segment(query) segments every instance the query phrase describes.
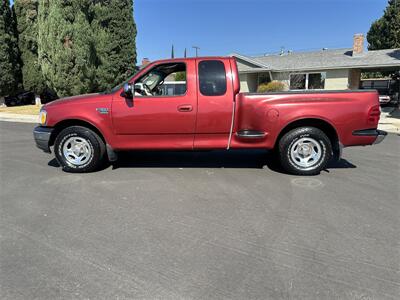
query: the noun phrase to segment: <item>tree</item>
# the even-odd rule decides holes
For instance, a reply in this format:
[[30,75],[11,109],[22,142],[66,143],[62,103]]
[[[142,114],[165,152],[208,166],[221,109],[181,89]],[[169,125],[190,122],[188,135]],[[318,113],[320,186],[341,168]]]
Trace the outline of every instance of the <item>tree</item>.
[[21,54],[22,65],[23,85],[25,90],[32,91],[39,95],[43,93],[46,87],[40,66],[38,60],[38,8],[39,0],[15,0],[14,4],[17,22],[18,35],[19,39],[18,43]]
[[186,81],[186,72],[177,72],[175,75],[175,81]]
[[136,59],[136,49],[135,45],[136,29],[133,17],[133,5],[132,0],[39,0],[39,34],[38,45],[39,61],[44,76],[50,87],[60,96],[66,96],[109,89],[124,80],[135,71]]
[[10,6],[9,0],[2,0],[0,4],[0,96],[5,96],[16,93],[21,87],[21,66],[19,58],[18,41],[16,30],[16,24],[12,10]]
[[105,90],[109,89],[125,80],[135,72],[136,60],[136,46],[135,42],[136,36],[136,27],[133,16],[133,4],[132,0],[102,0],[97,2],[94,8],[93,20],[91,26],[95,43],[94,44],[97,56],[96,85],[96,90]]
[[86,93],[93,91],[95,87],[95,75],[97,60],[96,51],[89,19],[92,15],[93,1],[87,0],[39,0],[38,47],[38,57],[42,72],[47,84],[60,97]]
[[388,5],[384,12],[383,16],[372,24],[370,29],[367,35],[367,39],[369,44],[369,50],[389,49],[400,48],[400,0],[389,0]]

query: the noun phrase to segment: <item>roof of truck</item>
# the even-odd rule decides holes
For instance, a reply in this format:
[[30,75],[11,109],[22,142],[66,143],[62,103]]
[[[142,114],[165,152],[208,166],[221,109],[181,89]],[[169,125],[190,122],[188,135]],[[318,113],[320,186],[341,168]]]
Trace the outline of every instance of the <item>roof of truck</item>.
[[[158,62],[178,61],[187,60],[195,60],[212,59],[219,59],[217,60],[224,59],[228,59],[231,57],[225,56],[202,56],[200,57],[190,57],[186,58],[182,57],[166,59],[156,60]],[[152,63],[155,62],[154,60]]]

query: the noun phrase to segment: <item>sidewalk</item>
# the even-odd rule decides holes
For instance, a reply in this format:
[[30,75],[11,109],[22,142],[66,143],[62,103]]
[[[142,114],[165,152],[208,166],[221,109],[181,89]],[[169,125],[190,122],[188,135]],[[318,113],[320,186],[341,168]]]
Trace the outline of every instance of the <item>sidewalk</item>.
[[400,134],[400,112],[399,108],[383,108],[382,110],[381,117],[378,128],[380,129],[388,132]]
[[36,115],[28,115],[20,114],[8,113],[0,112],[0,121],[16,122],[31,123],[38,123],[38,116]]

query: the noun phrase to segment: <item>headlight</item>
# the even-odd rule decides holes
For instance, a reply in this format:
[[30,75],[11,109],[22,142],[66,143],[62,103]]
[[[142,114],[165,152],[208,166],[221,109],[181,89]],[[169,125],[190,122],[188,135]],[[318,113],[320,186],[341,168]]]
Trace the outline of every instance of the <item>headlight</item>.
[[45,110],[41,110],[39,116],[39,124],[43,126],[46,125],[47,117],[47,112]]

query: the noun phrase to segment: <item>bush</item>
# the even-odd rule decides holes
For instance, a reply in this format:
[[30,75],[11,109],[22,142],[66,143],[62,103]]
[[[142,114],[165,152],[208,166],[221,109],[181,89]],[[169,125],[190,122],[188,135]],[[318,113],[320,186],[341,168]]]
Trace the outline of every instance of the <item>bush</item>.
[[276,92],[283,91],[287,90],[285,83],[278,81],[274,81],[267,83],[263,83],[259,85],[257,91],[258,93],[271,92]]

